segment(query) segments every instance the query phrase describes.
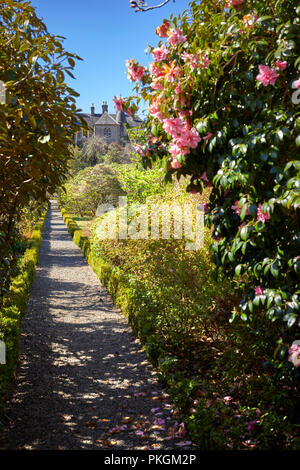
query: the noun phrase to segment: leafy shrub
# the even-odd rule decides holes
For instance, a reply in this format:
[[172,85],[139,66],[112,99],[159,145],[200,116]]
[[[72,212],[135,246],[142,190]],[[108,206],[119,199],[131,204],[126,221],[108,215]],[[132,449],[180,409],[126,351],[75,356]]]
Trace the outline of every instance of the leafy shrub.
[[[30,205],[30,201],[37,201],[39,205],[45,203],[49,195],[54,193],[57,187],[63,183],[68,171],[70,137],[78,130],[78,118],[76,114],[75,98],[78,94],[65,83],[65,73],[72,76],[72,71],[79,57],[66,51],[63,46],[63,39],[49,33],[45,24],[36,15],[36,11],[29,2],[8,0],[0,4],[0,36],[1,58],[0,80],[5,89],[5,99],[0,104],[0,135],[1,149],[0,172],[0,265],[2,272],[11,271],[10,262],[14,263],[13,248],[17,236],[16,232],[18,223],[22,217],[22,210]],[[0,289],[7,287],[7,276],[0,276]]]
[[103,163],[104,159],[103,156],[107,153],[108,145],[105,139],[98,136],[94,136],[87,139],[84,143],[81,154],[82,161],[88,166],[93,166],[99,163]]
[[87,215],[93,217],[95,214],[99,204],[108,203],[114,204],[123,193],[123,192],[115,171],[107,165],[99,164],[93,167],[88,167],[85,169],[80,171],[65,184],[64,189],[60,191],[59,199],[61,203],[67,210],[73,214],[83,216]]
[[[296,365],[289,362],[288,350],[294,340],[300,340],[300,305],[299,212],[300,208],[298,148],[300,143],[299,92],[300,9],[293,0],[280,0],[276,2],[243,0],[238,2],[206,0],[199,2],[191,2],[190,9],[177,18],[173,16],[155,31],[162,38],[167,38],[165,43],[159,42],[158,48],[149,48],[155,61],[136,78],[138,95],[149,103],[148,140],[139,148],[146,168],[158,161],[164,169],[166,181],[170,180],[172,174],[192,176],[189,190],[202,192],[204,186],[212,186],[206,223],[212,228],[215,241],[212,247],[214,263],[235,281],[241,295],[240,308],[235,310],[232,319],[239,317],[254,332],[259,324],[262,335],[255,343],[259,345],[267,340],[269,352],[272,347],[275,354],[271,362],[283,376],[290,373],[297,379]],[[263,337],[262,322],[272,327],[272,335]],[[132,60],[129,64],[132,78],[138,65]],[[124,109],[130,108],[130,102],[123,100]]]
[[243,329],[239,328],[236,322],[228,329],[228,319],[232,308],[238,301],[232,294],[229,281],[225,279],[215,284],[212,277],[213,269],[206,246],[202,252],[187,255],[178,242],[161,240],[154,242],[142,240],[99,241],[95,233],[89,241],[67,213],[62,210],[65,222],[76,243],[83,249],[89,263],[121,309],[145,347],[148,356],[157,368],[160,378],[167,386],[192,436],[194,443],[202,449],[262,449],[297,448],[297,401],[298,391],[288,380],[282,381],[279,388],[267,371],[261,371],[260,361],[249,348],[253,343],[253,338],[247,338]]
[[125,165],[114,165],[114,168],[117,174],[123,190],[127,197],[128,204],[135,203],[142,203],[146,202],[147,198],[154,195],[163,195],[171,189],[172,185],[170,184],[166,186],[163,182],[163,176],[159,168],[153,168],[149,170],[145,170],[140,163],[133,163]]

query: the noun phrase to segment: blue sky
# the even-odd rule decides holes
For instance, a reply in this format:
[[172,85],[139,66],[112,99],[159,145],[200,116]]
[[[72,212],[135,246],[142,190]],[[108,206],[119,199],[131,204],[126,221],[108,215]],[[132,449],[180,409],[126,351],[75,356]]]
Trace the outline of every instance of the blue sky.
[[[159,39],[155,33],[155,28],[162,23],[164,18],[181,13],[187,8],[189,0],[177,0],[174,4],[172,0],[162,8],[144,13],[137,13],[129,6],[129,0],[31,0],[39,17],[43,19],[51,33],[66,37],[64,44],[66,50],[75,53],[85,60],[76,63],[75,74],[76,79],[68,82],[80,95],[76,104],[85,112],[89,112],[91,104],[95,104],[96,112],[101,112],[102,101],[107,101],[109,106],[109,112],[114,112],[113,100],[114,95],[130,96],[133,87],[126,77],[125,60],[134,58],[144,65],[148,64],[149,58],[144,51],[148,44],[155,46]],[[149,0],[149,5],[160,4],[162,0]]]

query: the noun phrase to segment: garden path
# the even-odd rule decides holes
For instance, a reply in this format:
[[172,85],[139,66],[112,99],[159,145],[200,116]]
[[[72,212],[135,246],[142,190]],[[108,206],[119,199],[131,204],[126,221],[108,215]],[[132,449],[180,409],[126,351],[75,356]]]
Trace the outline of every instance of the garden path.
[[[178,449],[177,445],[187,439],[169,406],[168,397],[159,383],[155,372],[121,312],[114,306],[110,297],[84,258],[81,251],[73,242],[64,223],[56,202],[52,201],[45,227],[38,266],[22,328],[20,361],[13,390],[8,400],[3,422],[3,429],[0,435],[0,449],[56,450],[99,449],[126,450],[147,448],[154,449]],[[169,431],[173,426],[179,437],[175,439],[165,439]]]

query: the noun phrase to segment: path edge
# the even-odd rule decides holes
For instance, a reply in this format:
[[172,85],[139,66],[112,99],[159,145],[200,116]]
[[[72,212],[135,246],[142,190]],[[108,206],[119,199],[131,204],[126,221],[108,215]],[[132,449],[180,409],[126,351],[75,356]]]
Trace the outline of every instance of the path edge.
[[6,360],[5,364],[0,364],[0,418],[4,415],[5,405],[13,384],[15,377],[15,371],[19,361],[21,330],[22,320],[26,312],[31,289],[40,255],[40,249],[42,240],[42,236],[45,226],[45,222],[48,215],[49,207],[42,212],[39,220],[35,226],[31,236],[27,243],[27,248],[24,253],[19,274],[12,278],[9,289],[3,299],[3,304],[0,308],[0,340],[4,342],[6,350]]

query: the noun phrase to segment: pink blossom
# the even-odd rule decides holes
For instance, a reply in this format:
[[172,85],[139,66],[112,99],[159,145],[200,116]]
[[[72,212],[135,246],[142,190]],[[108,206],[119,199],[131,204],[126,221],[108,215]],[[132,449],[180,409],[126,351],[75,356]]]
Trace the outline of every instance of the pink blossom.
[[299,367],[300,365],[300,344],[293,344],[288,351],[290,355],[288,359],[289,362],[292,362],[295,367]]
[[155,62],[160,62],[166,59],[166,58],[169,53],[169,51],[165,45],[162,46],[158,48],[155,49],[154,48],[152,52],[154,59]]
[[[235,214],[240,215],[242,210],[244,206],[244,203],[241,207],[241,208],[238,207],[239,201],[237,201],[236,200],[235,205],[232,206],[232,209],[237,213]],[[247,216],[249,213],[249,208],[247,208],[246,213]]]
[[270,219],[270,217],[267,212],[268,211],[263,212],[262,210],[262,206],[259,202],[257,213],[257,221],[260,221],[264,223],[265,221]]
[[186,52],[185,51],[182,55],[184,62],[188,62],[190,67],[192,71],[198,66],[199,66],[199,55],[197,54],[189,54]]
[[276,61],[276,64],[275,62],[276,67],[278,67],[280,71],[282,71],[286,69],[287,65],[287,61]]
[[252,433],[254,429],[255,425],[256,424],[260,422],[256,420],[252,420],[254,421],[249,422],[247,427],[249,432]]
[[163,90],[163,85],[160,80],[156,80],[158,79],[154,80],[150,83],[151,88],[155,89],[156,90]]
[[128,79],[131,81],[139,81],[145,74],[145,68],[142,66],[140,66],[136,63],[135,63],[134,59],[129,60],[131,61],[127,60],[126,63],[128,74]]
[[113,100],[115,104],[115,107],[116,111],[123,111],[123,106],[125,102],[124,98],[120,98],[120,99],[115,96]]
[[192,445],[192,441],[183,441],[175,444],[177,445],[175,446],[182,447],[188,446]]
[[205,171],[200,177],[207,187],[211,187],[213,186],[210,181],[209,181],[207,177],[207,173]]
[[203,137],[203,140],[207,140],[212,139],[210,138],[214,135],[210,132],[209,131],[207,135]]
[[165,419],[159,418],[158,418],[154,420],[154,425],[156,425],[160,426],[164,424],[165,424]]
[[293,87],[299,89],[300,89],[300,77],[299,79],[293,82]]
[[183,35],[182,31],[181,31],[178,29],[173,29],[168,32],[168,40],[173,47],[185,41],[186,40],[186,36]]
[[270,67],[262,65],[259,65],[259,73],[256,78],[257,81],[261,81],[264,87],[270,84],[274,85],[277,79],[278,75],[275,69],[271,69]]
[[198,133],[196,129],[194,128],[192,128],[188,137],[187,136],[187,141],[190,147],[194,149],[198,146],[198,144],[201,140],[201,138]]
[[207,68],[210,64],[211,62],[209,58],[208,60],[208,58],[203,52],[201,59],[202,57],[202,64],[199,66],[202,68]]
[[173,159],[171,163],[171,167],[174,169],[178,169],[181,168],[181,164],[175,159]]
[[263,293],[263,291],[261,287],[259,286],[258,285],[255,289],[255,294],[258,295],[262,295]]
[[209,204],[207,203],[203,203],[202,206],[205,214],[209,213],[210,209],[209,208]]
[[163,120],[163,128],[167,133],[171,135],[171,137],[176,137],[181,134],[182,131],[185,125],[181,118],[167,118]]
[[179,143],[173,142],[171,142],[169,146],[169,151],[174,160],[176,157],[187,154],[189,153],[189,149],[187,148],[182,147]]
[[160,121],[162,121],[162,117],[160,109],[160,105],[155,103],[151,103],[151,105],[149,105],[148,110],[151,115]]
[[178,94],[182,93],[181,84],[180,83],[178,84],[177,85],[174,91],[175,91],[176,94]]
[[242,5],[242,4],[244,0],[226,0],[227,6],[227,7],[238,6]]
[[149,65],[149,69],[152,75],[153,75],[157,78],[159,78],[163,76],[164,74],[162,70],[154,63],[150,63]]
[[232,399],[232,397],[230,396],[225,396],[223,399],[225,403],[225,404],[229,404]]
[[158,36],[162,38],[166,37],[169,35],[167,34],[170,26],[170,23],[168,22],[164,22],[161,26],[157,27],[155,31]]

